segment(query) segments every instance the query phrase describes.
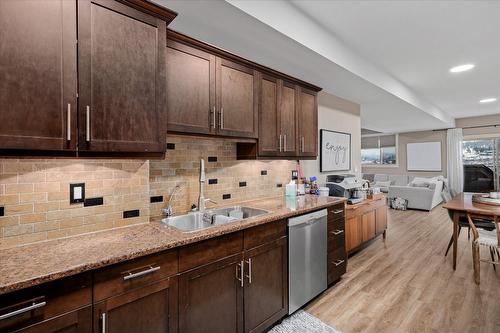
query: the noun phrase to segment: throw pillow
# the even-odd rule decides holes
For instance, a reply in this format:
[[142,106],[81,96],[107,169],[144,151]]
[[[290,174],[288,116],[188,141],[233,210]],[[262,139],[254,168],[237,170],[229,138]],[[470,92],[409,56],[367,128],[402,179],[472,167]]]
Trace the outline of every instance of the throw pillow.
[[390,201],[390,206],[392,209],[399,210],[403,210],[403,211],[407,210],[408,202],[408,200],[403,198],[395,197],[397,198],[391,198]]

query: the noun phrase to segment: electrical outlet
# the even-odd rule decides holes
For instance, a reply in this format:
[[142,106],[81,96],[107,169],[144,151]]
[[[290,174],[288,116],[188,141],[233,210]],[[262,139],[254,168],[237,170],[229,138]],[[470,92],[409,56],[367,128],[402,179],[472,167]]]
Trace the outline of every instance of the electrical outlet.
[[70,184],[70,204],[83,203],[85,200],[85,183],[73,183],[75,184]]

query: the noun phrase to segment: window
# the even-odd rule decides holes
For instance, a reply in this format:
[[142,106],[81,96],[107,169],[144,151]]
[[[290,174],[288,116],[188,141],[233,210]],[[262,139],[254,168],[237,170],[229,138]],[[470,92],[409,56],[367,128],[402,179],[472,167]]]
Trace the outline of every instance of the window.
[[368,164],[376,165],[380,164],[380,150],[381,149],[378,148],[374,149],[363,149],[361,150],[361,154],[362,164],[365,164],[370,165]]
[[374,136],[373,135],[362,137],[361,158],[362,164],[367,165],[397,165],[397,135],[388,135]]
[[500,145],[499,139],[480,139],[478,140],[471,140],[463,141],[462,149],[462,153],[464,168],[464,191],[469,192],[489,192],[499,187],[495,182],[499,177],[494,175],[498,172],[498,167],[495,166],[495,156],[497,156]]

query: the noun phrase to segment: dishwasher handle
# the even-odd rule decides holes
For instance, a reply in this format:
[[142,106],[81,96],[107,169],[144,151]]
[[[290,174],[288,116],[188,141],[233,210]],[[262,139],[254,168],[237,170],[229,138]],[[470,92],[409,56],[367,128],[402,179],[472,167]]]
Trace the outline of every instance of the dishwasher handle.
[[327,217],[327,213],[325,209],[324,211],[317,212],[307,215],[306,215],[296,218],[289,219],[288,224],[288,228],[300,227],[313,224],[323,220],[326,222]]

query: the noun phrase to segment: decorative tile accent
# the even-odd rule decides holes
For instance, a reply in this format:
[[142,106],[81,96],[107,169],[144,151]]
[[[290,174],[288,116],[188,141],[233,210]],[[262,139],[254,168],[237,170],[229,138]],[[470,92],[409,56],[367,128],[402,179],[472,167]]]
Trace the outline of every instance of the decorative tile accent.
[[175,143],[167,143],[167,150],[175,150]]
[[104,201],[103,202],[103,197],[94,197],[96,198],[91,198],[85,199],[84,203],[84,207],[88,207],[93,206],[103,205]]
[[276,186],[278,188],[282,188],[283,184],[281,183],[277,183]]
[[124,211],[123,213],[123,217],[124,219],[129,218],[138,217],[140,214],[140,212],[137,208],[136,210],[132,210]]
[[208,182],[209,185],[216,184],[218,183],[218,179],[209,179]]
[[217,162],[218,159],[217,156],[208,156],[208,162]]
[[0,216],[4,216],[4,212],[5,213],[4,207],[0,207]]
[[267,175],[267,170],[261,170],[261,174],[262,176]]
[[247,186],[247,182],[245,181],[241,181],[243,182],[239,182],[239,187],[246,187]]
[[159,203],[163,202],[163,196],[159,195],[160,196],[151,196],[150,199],[150,203]]
[[231,194],[223,194],[222,197],[223,200],[226,200],[231,198]]

